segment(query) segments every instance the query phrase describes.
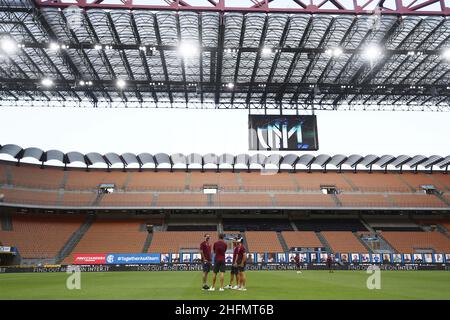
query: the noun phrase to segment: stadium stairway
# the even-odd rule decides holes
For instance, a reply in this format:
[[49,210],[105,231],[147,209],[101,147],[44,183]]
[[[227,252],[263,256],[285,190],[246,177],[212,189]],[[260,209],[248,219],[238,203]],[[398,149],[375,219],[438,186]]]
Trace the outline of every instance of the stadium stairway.
[[244,232],[240,234],[242,235],[242,237],[244,240],[244,246],[245,248],[247,253],[249,252],[247,240],[245,234],[245,232]]
[[69,172],[68,174],[68,171],[64,171],[64,173],[60,188],[63,189],[65,189],[67,184],[68,176]]
[[286,242],[281,233],[282,232],[276,232],[278,239],[284,251],[284,252],[288,252],[289,250],[289,248]]
[[55,263],[59,264],[60,263],[70,254],[91,226],[95,220],[95,216],[89,216],[86,220],[80,227],[77,231],[72,234],[72,235],[58,253],[55,258]]
[[147,253],[152,241],[153,235],[153,233],[149,232],[145,241],[144,244],[142,251],[142,253]]
[[352,232],[353,234],[358,240],[367,250],[370,253],[374,253],[371,247],[360,237],[360,235],[359,237],[357,232]]
[[290,173],[292,172],[288,172],[288,174],[292,183],[293,183],[296,188],[297,193],[299,191],[301,191],[301,189],[299,185],[297,180],[293,174]]
[[448,206],[450,207],[450,201],[449,201],[444,197],[440,194],[436,193],[434,195]]
[[386,248],[386,250],[390,250],[393,253],[399,253],[383,236],[379,233],[377,233],[377,235],[380,240],[380,249],[383,250],[382,248]]
[[3,213],[1,216],[1,225],[2,231],[12,231],[13,229],[12,218],[10,214],[8,213]]
[[92,205],[94,206],[98,206],[100,203],[104,195],[103,193],[98,193]]
[[126,176],[123,186],[123,188],[126,192],[128,190],[128,186],[131,180],[132,176],[131,172],[127,172],[127,176]]
[[342,207],[342,203],[339,199],[336,194],[331,194],[331,197],[335,203],[337,207]]
[[316,235],[321,242],[323,246],[324,247],[325,247],[327,252],[332,252],[332,249],[330,245],[323,235],[319,232],[316,232]]
[[13,181],[12,172],[9,166],[5,166],[6,183],[9,185],[12,185],[13,183]]
[[361,222],[366,229],[373,233],[375,233],[375,230],[371,227],[369,223],[368,223],[361,217],[359,217],[360,222]]

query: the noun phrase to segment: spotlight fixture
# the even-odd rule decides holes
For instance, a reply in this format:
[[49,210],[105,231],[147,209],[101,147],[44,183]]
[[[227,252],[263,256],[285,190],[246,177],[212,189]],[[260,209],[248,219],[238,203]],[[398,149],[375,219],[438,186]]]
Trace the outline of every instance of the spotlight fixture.
[[44,78],[43,80],[42,78],[41,84],[45,87],[50,87],[54,85],[54,83],[52,79],[48,78]]
[[102,50],[103,48],[104,47],[100,44],[95,44],[94,47],[95,50]]
[[232,89],[234,88],[234,83],[230,82],[227,84],[227,88]]
[[51,42],[49,45],[49,49],[53,51],[57,51],[61,48],[59,44],[55,42]]
[[334,47],[336,48],[331,48],[326,50],[325,53],[331,57],[338,57],[343,54],[343,52],[342,48],[338,47]]
[[224,49],[224,52],[227,53],[237,53],[238,51],[238,49],[228,48]]
[[7,54],[11,54],[17,51],[18,46],[15,40],[8,36],[3,38],[0,43],[0,47],[3,52]]
[[272,52],[273,54],[273,52],[272,48],[267,47],[263,47],[265,48],[262,48],[261,53],[263,56],[267,56],[271,54]]
[[80,87],[81,86],[85,86],[86,85],[85,81],[81,80],[79,82]]
[[442,57],[445,59],[450,60],[450,48],[447,48],[443,50],[442,53]]
[[178,53],[181,57],[185,59],[189,59],[194,57],[198,55],[199,51],[199,46],[195,42],[189,41],[181,41],[178,47]]
[[122,79],[118,79],[116,82],[117,87],[120,89],[121,89],[125,88],[126,84],[126,82]]
[[378,45],[372,44],[365,48],[363,55],[366,59],[372,61],[377,59],[382,56],[382,51],[381,49]]

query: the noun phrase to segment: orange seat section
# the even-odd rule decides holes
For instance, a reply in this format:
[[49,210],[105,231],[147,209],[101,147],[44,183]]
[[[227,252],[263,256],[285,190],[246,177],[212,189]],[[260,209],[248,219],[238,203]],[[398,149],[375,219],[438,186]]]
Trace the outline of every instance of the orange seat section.
[[22,258],[54,258],[73,234],[81,225],[86,217],[78,216],[59,215],[51,216],[36,216],[28,215],[15,215],[12,217],[13,231],[0,231],[0,240],[4,245],[17,247]]
[[280,252],[284,252],[282,247],[277,236],[276,232],[270,231],[245,231],[245,237],[247,241],[247,245],[250,252],[255,253],[274,252],[272,253]]
[[353,252],[358,253],[368,253],[367,249],[362,245],[352,232],[342,231],[325,231],[321,233],[327,241],[331,248],[333,252],[342,252],[351,253]]
[[210,242],[212,247],[214,242],[218,239],[216,232],[204,231],[171,231],[161,232],[155,231],[153,234],[152,242],[147,252],[154,253],[179,253],[183,249],[188,249],[193,250],[200,249],[200,245],[204,240],[204,235],[208,232],[211,236]]

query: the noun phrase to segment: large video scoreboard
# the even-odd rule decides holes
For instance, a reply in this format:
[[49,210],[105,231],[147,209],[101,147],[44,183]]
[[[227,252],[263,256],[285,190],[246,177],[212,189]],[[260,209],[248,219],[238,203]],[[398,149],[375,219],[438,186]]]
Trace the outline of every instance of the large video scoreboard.
[[249,149],[266,151],[275,150],[292,150],[296,151],[309,150],[318,150],[317,120],[315,115],[249,115]]

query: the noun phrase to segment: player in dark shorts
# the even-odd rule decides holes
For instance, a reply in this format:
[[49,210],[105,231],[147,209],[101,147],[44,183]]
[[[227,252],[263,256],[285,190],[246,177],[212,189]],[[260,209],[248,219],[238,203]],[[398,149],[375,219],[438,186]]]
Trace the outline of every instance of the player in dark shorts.
[[214,272],[212,285],[209,291],[214,291],[215,289],[216,279],[217,275],[220,271],[220,286],[219,291],[224,291],[223,284],[224,280],[225,264],[225,254],[227,249],[227,245],[224,241],[224,234],[220,233],[222,234],[219,234],[219,240],[213,244],[213,250],[215,254],[214,261],[214,265],[213,272]]
[[203,267],[203,274],[202,279],[203,283],[202,288],[203,290],[207,290],[210,288],[207,284],[207,276],[211,269],[211,245],[209,242],[210,238],[210,234],[205,234],[205,239],[200,245],[200,250]]
[[331,274],[332,272],[333,274],[333,254],[330,254],[327,258],[326,262],[327,268]]
[[[236,262],[238,249],[239,249],[238,243],[238,239],[236,238],[234,239],[233,240],[233,257],[231,269],[230,284],[225,287],[227,289],[238,289],[239,287],[239,274],[238,267]],[[236,284],[233,288],[233,282],[235,278],[236,280]]]
[[245,271],[246,259],[247,259],[246,252],[243,241],[244,241],[242,237],[240,240],[239,238],[239,243],[236,262],[238,267],[239,275],[238,277],[239,281],[239,288],[236,290],[244,291],[248,290],[245,288],[246,282],[246,277],[244,271]]
[[297,273],[302,273],[301,268],[300,259],[300,255],[297,253],[295,256],[294,260],[295,260],[296,267]]

